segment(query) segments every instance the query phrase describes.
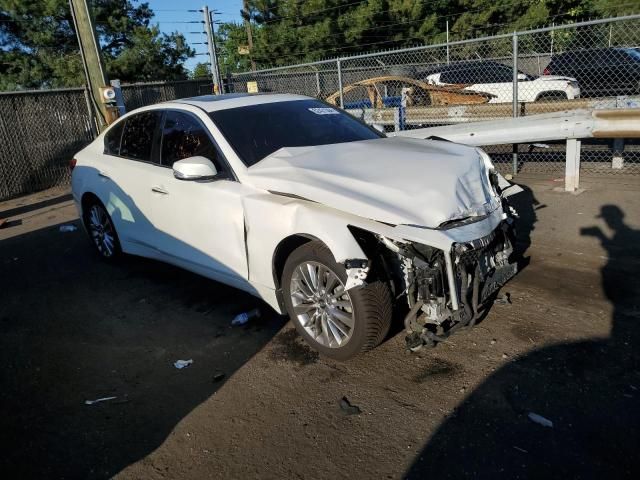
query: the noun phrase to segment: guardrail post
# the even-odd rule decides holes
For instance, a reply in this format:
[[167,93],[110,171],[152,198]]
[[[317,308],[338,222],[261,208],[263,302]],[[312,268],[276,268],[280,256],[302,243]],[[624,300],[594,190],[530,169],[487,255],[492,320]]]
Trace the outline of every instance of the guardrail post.
[[615,138],[613,141],[612,169],[622,169],[624,166],[624,158],[623,154],[624,150],[624,138]]
[[580,159],[581,141],[577,139],[567,139],[566,146],[566,155],[565,178],[565,191],[572,192],[579,188]]
[[338,84],[339,91],[340,107],[344,108],[343,90],[342,75],[341,64],[341,60],[337,58],[336,62],[337,66]]
[[[518,37],[517,32],[514,31],[512,38],[513,70],[512,68],[512,114],[514,118],[518,118],[519,114],[518,91]],[[513,158],[513,175],[517,175],[518,165],[518,147],[514,143],[512,156]]]
[[401,131],[401,111],[400,113],[401,108],[399,107],[394,107],[394,131],[396,132]]

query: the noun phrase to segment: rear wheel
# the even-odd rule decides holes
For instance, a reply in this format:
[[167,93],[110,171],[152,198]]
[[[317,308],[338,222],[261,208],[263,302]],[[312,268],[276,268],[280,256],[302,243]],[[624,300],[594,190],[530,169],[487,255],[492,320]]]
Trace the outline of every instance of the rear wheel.
[[325,356],[339,360],[346,360],[364,351],[370,350],[382,342],[387,334],[391,323],[392,309],[390,292],[387,283],[376,281],[345,291],[347,274],[344,266],[337,263],[328,248],[320,242],[315,241],[303,245],[294,251],[287,260],[284,269],[282,283],[287,310],[297,330],[311,346]]
[[83,212],[83,220],[92,242],[98,253],[103,259],[112,260],[120,256],[121,250],[119,240],[112,219],[103,205],[98,201],[92,201]]

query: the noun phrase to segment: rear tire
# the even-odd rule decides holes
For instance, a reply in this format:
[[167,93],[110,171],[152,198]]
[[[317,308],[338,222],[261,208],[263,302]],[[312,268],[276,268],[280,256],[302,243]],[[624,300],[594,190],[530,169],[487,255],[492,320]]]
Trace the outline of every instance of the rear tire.
[[323,355],[338,360],[347,360],[380,344],[389,332],[392,316],[392,302],[389,288],[387,284],[378,280],[344,291],[347,275],[345,267],[337,263],[330,251],[324,244],[318,241],[313,241],[305,244],[293,251],[285,263],[282,278],[282,287],[287,311],[297,330],[309,345]]
[[122,252],[118,236],[111,218],[103,204],[95,198],[87,204],[83,209],[83,221],[91,242],[101,258],[107,261],[114,261],[122,256]]

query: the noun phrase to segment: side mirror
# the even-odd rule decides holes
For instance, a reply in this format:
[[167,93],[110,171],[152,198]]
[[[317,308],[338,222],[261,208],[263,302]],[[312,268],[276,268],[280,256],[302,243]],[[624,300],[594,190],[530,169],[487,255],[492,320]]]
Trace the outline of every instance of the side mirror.
[[209,180],[215,177],[218,173],[216,168],[210,160],[201,156],[196,156],[177,161],[173,165],[173,169],[174,177],[181,180]]
[[528,78],[526,74],[522,73],[518,73],[517,77],[519,81],[520,80],[527,80]]

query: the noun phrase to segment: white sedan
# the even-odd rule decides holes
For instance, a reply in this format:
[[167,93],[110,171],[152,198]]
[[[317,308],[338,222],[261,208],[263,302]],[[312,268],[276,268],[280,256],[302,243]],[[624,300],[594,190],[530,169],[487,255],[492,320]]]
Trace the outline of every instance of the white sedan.
[[161,260],[244,290],[259,297],[280,313],[288,313],[302,336],[314,349],[331,358],[346,359],[378,345],[389,332],[393,308],[406,308],[407,345],[412,349],[433,345],[461,325],[473,324],[489,297],[517,271],[512,256],[512,217],[502,189],[513,188],[494,171],[488,155],[478,149],[441,141],[388,138],[344,112],[315,99],[294,95],[255,95],[233,94],[183,99],[138,109],[125,115],[73,158],[72,194],[81,217],[99,255],[109,260],[127,253]]
[[[488,103],[507,103],[513,101],[513,72],[512,67],[492,61],[468,61],[455,63],[436,68],[424,79],[428,83],[441,86],[464,85],[464,90],[489,93],[494,95]],[[518,72],[518,102],[528,102],[558,100],[572,100],[580,97],[580,88],[576,79],[568,77],[552,75],[532,76]]]

